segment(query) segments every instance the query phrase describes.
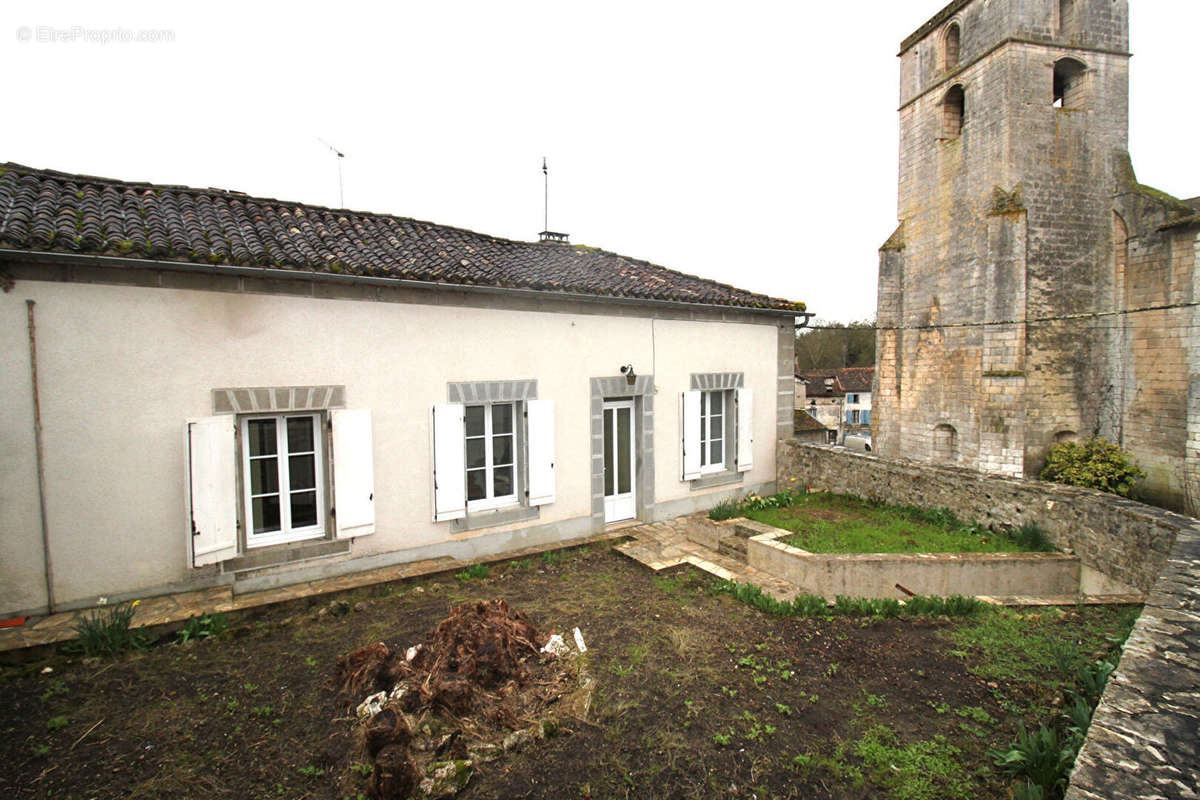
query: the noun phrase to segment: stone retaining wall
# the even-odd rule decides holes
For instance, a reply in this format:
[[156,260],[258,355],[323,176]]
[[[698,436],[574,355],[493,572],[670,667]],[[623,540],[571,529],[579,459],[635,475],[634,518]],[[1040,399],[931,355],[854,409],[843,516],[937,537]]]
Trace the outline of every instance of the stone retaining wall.
[[959,516],[1003,527],[1038,520],[1061,548],[1074,550],[1087,564],[1150,594],[1125,646],[1117,671],[1106,687],[1073,772],[1065,800],[1123,800],[1159,798],[1200,798],[1200,521],[1101,493],[1033,481],[985,476],[970,471],[885,459],[832,448],[802,445],[784,440],[779,443],[777,462],[779,485],[818,486],[896,504],[951,508]]
[[[966,469],[933,465],[781,440],[777,454],[777,483],[781,489],[798,485],[851,494],[895,505],[911,505],[926,508],[947,507],[961,519],[977,521],[999,531],[1032,521],[1042,525],[1059,550],[1079,556],[1083,565],[1143,594],[1149,592],[1163,569],[1178,531],[1199,524],[1191,518],[1097,491],[1023,479],[987,475]],[[1105,593],[1121,591],[1111,583]]]

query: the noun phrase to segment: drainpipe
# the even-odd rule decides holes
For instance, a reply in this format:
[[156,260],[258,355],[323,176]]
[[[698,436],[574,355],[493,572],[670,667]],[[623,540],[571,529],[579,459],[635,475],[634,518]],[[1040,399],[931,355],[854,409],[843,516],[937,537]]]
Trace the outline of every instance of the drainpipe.
[[29,338],[35,448],[38,482],[38,489],[48,611],[53,615],[56,607],[53,584],[51,553],[47,517],[43,447],[37,372],[37,360],[34,309],[35,301],[27,298],[28,334]]

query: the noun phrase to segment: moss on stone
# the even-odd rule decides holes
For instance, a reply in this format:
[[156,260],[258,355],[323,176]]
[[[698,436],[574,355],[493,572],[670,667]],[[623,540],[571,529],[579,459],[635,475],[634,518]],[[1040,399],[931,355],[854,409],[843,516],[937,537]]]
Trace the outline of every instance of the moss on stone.
[[904,227],[904,223],[901,223],[889,238],[880,248],[881,251],[900,251],[905,248]]
[[998,185],[993,187],[992,198],[992,208],[988,211],[989,216],[996,216],[1019,213],[1027,210],[1023,202],[1023,188],[1022,184],[1017,184],[1011,191],[1007,191]]

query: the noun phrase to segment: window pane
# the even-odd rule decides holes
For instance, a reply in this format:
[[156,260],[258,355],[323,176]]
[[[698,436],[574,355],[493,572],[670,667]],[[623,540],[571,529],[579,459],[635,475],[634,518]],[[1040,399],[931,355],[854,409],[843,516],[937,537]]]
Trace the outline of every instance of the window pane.
[[706,391],[703,391],[700,396],[701,403],[700,404],[700,413],[702,418],[708,415],[708,400],[710,393]]
[[474,438],[466,440],[467,468],[477,468],[484,467],[486,458],[485,447],[485,438]]
[[513,464],[513,451],[512,434],[493,437],[493,466]]
[[712,414],[721,414],[723,411],[723,392],[715,391],[708,394],[711,394],[710,406]]
[[276,453],[277,448],[275,420],[271,419],[248,420],[249,452],[251,456],[262,455],[271,455]]
[[484,406],[467,406],[465,410],[465,423],[467,436],[479,436],[484,435],[485,431],[484,424]]
[[709,463],[715,465],[723,462],[723,442],[719,440],[713,440],[710,444],[710,451],[711,455]]
[[288,451],[292,453],[313,451],[313,417],[291,417],[286,420],[287,428]]
[[278,492],[278,473],[277,462],[275,458],[264,458],[262,459],[251,459],[250,467],[251,494],[263,494]]
[[604,425],[604,492],[606,497],[614,494],[613,488],[614,484],[613,476],[614,466],[613,437],[613,409],[607,409],[603,411]]
[[315,491],[298,492],[291,495],[291,524],[293,529],[298,528],[315,526],[317,524],[316,495]]
[[513,483],[513,474],[512,467],[502,467],[494,470],[493,481],[493,497],[502,497],[514,494]]
[[280,530],[280,508],[278,495],[252,499],[253,529],[254,533],[274,532]]
[[289,461],[289,478],[291,490],[312,489],[316,488],[315,467],[315,455],[309,454],[298,456],[290,456]]
[[631,455],[630,438],[631,412],[629,408],[622,408],[617,410],[618,440],[617,444],[618,464],[618,494],[625,494],[630,491],[631,475],[632,471],[630,464]]
[[710,431],[709,438],[713,440],[723,439],[723,417],[719,415],[717,416],[710,417]]
[[485,470],[469,470],[467,473],[467,500],[473,500],[482,499],[486,497],[486,481]]
[[510,402],[505,404],[496,404],[492,406],[492,434],[511,433],[513,429],[513,406]]

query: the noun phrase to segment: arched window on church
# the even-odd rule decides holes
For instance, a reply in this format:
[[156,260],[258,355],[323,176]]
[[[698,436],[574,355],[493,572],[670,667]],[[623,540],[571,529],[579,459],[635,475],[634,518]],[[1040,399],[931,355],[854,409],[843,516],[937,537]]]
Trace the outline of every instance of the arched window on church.
[[944,70],[950,70],[958,65],[960,57],[961,29],[957,22],[952,22],[944,31],[942,46],[942,66]]
[[1087,69],[1085,65],[1073,58],[1064,58],[1054,63],[1053,80],[1053,104],[1055,108],[1072,109],[1080,109],[1085,107],[1087,103]]
[[935,462],[952,464],[957,462],[958,452],[957,431],[951,424],[943,423],[935,427],[933,433],[933,458]]
[[965,119],[965,94],[962,85],[955,85],[946,93],[942,105],[942,137],[948,139],[956,138],[961,134]]

